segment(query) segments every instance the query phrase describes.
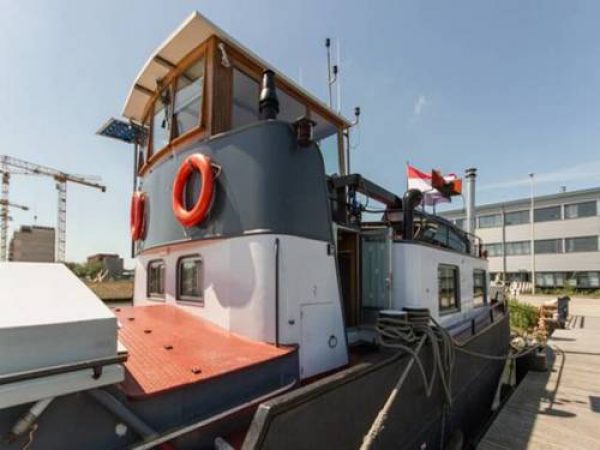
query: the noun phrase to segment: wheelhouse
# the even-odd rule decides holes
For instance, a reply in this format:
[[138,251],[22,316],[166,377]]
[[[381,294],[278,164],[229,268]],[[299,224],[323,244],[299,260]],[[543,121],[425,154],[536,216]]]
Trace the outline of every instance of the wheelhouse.
[[[197,13],[193,13],[182,25],[149,59],[137,77],[126,100],[123,115],[143,130],[138,141],[136,174],[143,175],[171,154],[193,143],[257,122],[259,118],[258,102],[260,83],[263,72],[273,67],[241,45],[215,25]],[[314,122],[313,137],[319,144],[328,174],[347,174],[347,159],[343,136],[351,124],[290,79],[277,72],[276,85],[279,102],[279,119],[292,123],[302,118],[307,118]]]

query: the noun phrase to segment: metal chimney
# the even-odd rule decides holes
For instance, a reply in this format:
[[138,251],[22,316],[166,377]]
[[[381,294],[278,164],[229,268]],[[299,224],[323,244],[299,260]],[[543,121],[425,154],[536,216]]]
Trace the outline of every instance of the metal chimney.
[[259,100],[259,111],[262,120],[276,119],[279,112],[279,101],[278,101],[275,83],[275,73],[271,70],[267,69],[263,73],[261,85],[261,90]]
[[475,225],[476,216],[475,203],[475,190],[476,176],[477,168],[470,168],[465,170],[466,190],[466,196],[465,200],[466,208],[466,231],[471,234],[474,234],[476,226]]

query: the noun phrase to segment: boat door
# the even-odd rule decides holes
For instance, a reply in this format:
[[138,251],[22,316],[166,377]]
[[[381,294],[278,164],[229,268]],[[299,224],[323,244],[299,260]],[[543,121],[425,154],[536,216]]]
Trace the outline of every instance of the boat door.
[[361,323],[370,323],[374,322],[377,316],[377,312],[382,309],[386,309],[391,307],[391,246],[392,242],[388,235],[388,228],[365,231],[361,235]]

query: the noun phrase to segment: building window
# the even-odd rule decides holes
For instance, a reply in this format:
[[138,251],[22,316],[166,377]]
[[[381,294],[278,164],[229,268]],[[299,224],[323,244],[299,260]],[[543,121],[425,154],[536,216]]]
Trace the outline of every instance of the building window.
[[462,229],[465,230],[465,227],[466,219],[462,218],[458,219],[457,218],[454,222],[457,227]]
[[459,310],[460,306],[459,299],[459,270],[457,266],[443,264],[438,266],[438,282],[439,304],[439,309],[440,313],[450,312]]
[[484,305],[487,301],[487,291],[486,274],[485,270],[475,269],[473,273],[473,302],[474,306],[479,306]]
[[180,136],[200,125],[202,105],[204,78],[204,59],[202,58],[195,63],[177,78],[176,89],[173,110],[173,138]]
[[565,219],[579,218],[597,216],[597,201],[590,201],[581,203],[565,205]]
[[204,299],[203,294],[203,265],[202,258],[198,255],[181,257],[178,262],[178,277],[177,296],[178,300],[198,302],[202,303]]
[[510,212],[505,214],[505,225],[511,225],[526,224],[530,222],[530,211],[526,210],[522,210],[524,211],[520,211]]
[[565,250],[567,253],[580,252],[585,252],[598,251],[598,236],[588,236],[584,237],[569,238],[565,239]]
[[164,298],[165,294],[165,275],[166,265],[163,260],[153,260],[148,263],[147,274],[147,297],[152,298]]
[[536,286],[543,287],[562,287],[564,283],[564,273],[560,272],[536,272]]
[[505,247],[506,255],[508,256],[525,255],[530,254],[530,241],[519,241],[517,242],[512,242],[506,243]]
[[479,219],[479,228],[489,228],[498,227],[502,226],[502,216],[499,214],[495,214],[493,215],[480,216]]
[[561,220],[561,206],[554,206],[551,207],[535,209],[534,214],[534,222],[541,222]]
[[232,119],[232,127],[233,129],[259,121],[259,83],[249,76],[237,69],[233,69],[233,96]]
[[535,254],[545,254],[562,253],[563,249],[562,248],[562,239],[549,239],[545,240],[535,240]]
[[493,243],[489,244],[485,244],[485,250],[487,250],[489,258],[490,257],[494,257],[501,256],[503,255],[503,251],[502,244],[500,243]]

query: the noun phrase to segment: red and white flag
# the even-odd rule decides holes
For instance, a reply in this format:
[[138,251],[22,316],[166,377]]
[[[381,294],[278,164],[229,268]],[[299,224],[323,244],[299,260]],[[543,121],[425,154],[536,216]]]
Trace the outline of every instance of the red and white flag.
[[[424,203],[427,205],[433,205],[441,203],[446,203],[451,201],[450,198],[445,197],[436,189],[432,187],[432,175],[421,171],[414,167],[407,164],[407,169],[408,189],[416,189],[424,193]],[[455,174],[449,174],[443,177],[446,182],[454,181],[458,179]]]

